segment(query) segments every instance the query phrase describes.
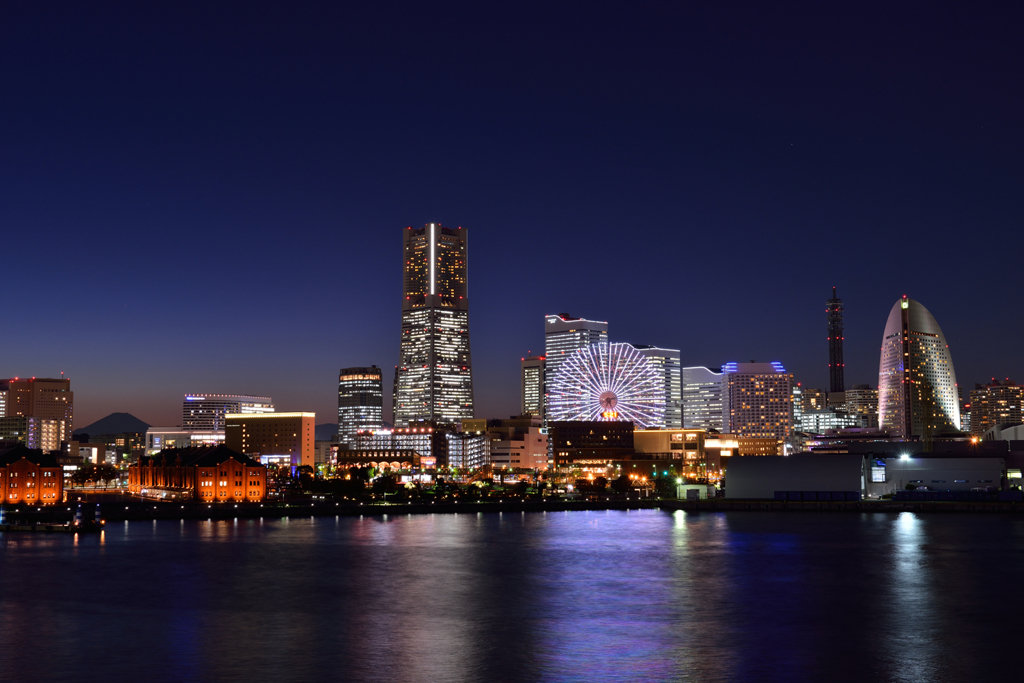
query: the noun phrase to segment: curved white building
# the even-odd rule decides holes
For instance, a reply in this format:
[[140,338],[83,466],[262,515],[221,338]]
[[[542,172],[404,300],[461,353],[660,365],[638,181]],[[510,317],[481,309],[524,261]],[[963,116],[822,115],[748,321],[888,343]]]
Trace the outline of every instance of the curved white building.
[[945,432],[959,431],[961,423],[956,378],[948,344],[936,320],[923,305],[904,296],[891,309],[883,334],[879,372],[879,427],[897,438],[930,437]]

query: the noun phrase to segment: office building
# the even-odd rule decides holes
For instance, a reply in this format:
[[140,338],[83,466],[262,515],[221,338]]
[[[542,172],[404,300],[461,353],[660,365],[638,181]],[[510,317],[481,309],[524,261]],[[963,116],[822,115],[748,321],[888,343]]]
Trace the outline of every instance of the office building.
[[0,417],[23,417],[56,421],[56,435],[58,443],[71,441],[73,429],[73,403],[74,395],[70,388],[70,380],[63,378],[15,378],[0,381],[0,401],[4,410]]
[[741,437],[764,438],[773,438],[781,444],[790,435],[792,414],[792,378],[779,362],[765,363],[729,363],[723,366],[723,415],[724,431]]
[[[446,432],[448,467],[461,470],[473,470],[487,465],[491,459],[491,440],[488,434],[484,433]],[[545,450],[544,457],[545,463],[547,455]]]
[[635,347],[640,354],[646,357],[662,377],[664,395],[665,411],[664,423],[659,425],[650,425],[668,429],[682,429],[682,384],[680,354],[680,350],[665,349],[652,346],[639,345]]
[[473,418],[474,406],[468,308],[468,261],[467,230],[446,228],[437,223],[429,223],[422,229],[406,228],[403,239],[404,268],[400,357],[396,370],[394,415],[396,425],[411,426],[423,421],[443,425],[453,425],[465,418]]
[[635,430],[633,435],[634,447],[634,460],[661,460],[663,466],[662,471],[671,470],[673,474],[680,476],[688,480],[717,481],[721,478],[720,462],[715,461],[709,462],[708,455],[704,448],[706,433],[703,429],[660,429],[658,430]]
[[381,369],[374,365],[368,367],[357,367],[341,369],[339,376],[338,401],[338,441],[350,448],[355,448],[355,434],[361,430],[380,430],[383,426],[383,378]]
[[713,370],[706,367],[687,367],[682,369],[682,412],[683,428],[723,431],[722,376],[720,369]]
[[840,393],[845,391],[844,376],[843,343],[844,339],[844,324],[843,319],[844,309],[842,300],[837,297],[835,287],[833,287],[832,298],[827,301],[826,315],[829,349],[829,361],[830,393]]
[[906,439],[917,437],[930,441],[937,434],[960,431],[959,399],[955,373],[948,345],[940,327],[929,311],[918,302],[903,295],[894,305],[889,314],[883,334],[879,371],[879,427],[897,439]]
[[554,460],[552,465],[556,468],[575,468],[602,474],[617,462],[630,460],[634,452],[633,438],[634,426],[631,422],[615,421],[548,421],[548,435]]
[[36,449],[46,452],[61,450],[61,424],[59,420],[22,416],[0,417],[0,442],[21,444],[32,450]]
[[20,445],[0,452],[0,492],[3,492],[3,499],[0,503],[11,504],[25,503],[31,505],[55,505],[63,502],[63,469],[53,456],[37,449],[32,449]]
[[845,400],[844,405],[846,412],[852,415],[863,415],[868,417],[867,427],[878,427],[878,390],[866,384],[857,384],[845,391]]
[[187,394],[183,400],[182,429],[186,431],[224,431],[226,422],[226,414],[265,414],[274,412],[272,398],[244,395],[200,394]]
[[[488,463],[495,469],[501,468],[543,470],[548,469],[548,436],[539,417],[531,415],[523,415],[506,419],[488,420],[482,431],[489,439],[488,454]],[[481,427],[466,420],[463,424],[464,431],[469,431],[467,427]]]
[[292,465],[303,465],[315,467],[315,412],[284,412],[280,413],[249,414],[243,413],[225,415],[225,446],[229,449],[249,456],[262,462],[270,458],[288,456]]
[[545,356],[530,356],[521,359],[521,414],[538,416],[543,419],[544,413]]
[[356,433],[356,450],[382,452],[412,451],[416,453],[421,467],[425,469],[433,469],[448,466],[448,440],[446,435],[450,430],[427,424],[421,424],[415,427],[363,431]]
[[1002,381],[994,379],[987,385],[976,384],[975,389],[970,392],[970,434],[980,436],[990,429],[999,425],[1014,424],[1021,424],[1024,420],[1022,413],[1022,403],[1024,403],[1024,388],[1008,378]]
[[153,455],[141,456],[138,462],[129,465],[129,491],[137,495],[168,500],[189,500],[210,503],[262,502],[267,496],[267,468],[256,460],[230,448],[222,445],[192,448],[163,450]]
[[794,432],[799,432],[803,431],[802,426],[803,402],[802,387],[800,383],[794,383],[791,390],[791,409],[792,413],[791,420],[792,428]]
[[152,455],[165,449],[181,449],[220,445],[224,444],[225,434],[223,430],[186,430],[180,427],[150,427],[145,434],[144,451],[145,455]]
[[565,360],[577,351],[595,344],[608,343],[608,322],[579,319],[563,313],[545,316],[545,423],[549,419],[547,409],[550,387],[557,378],[559,370]]

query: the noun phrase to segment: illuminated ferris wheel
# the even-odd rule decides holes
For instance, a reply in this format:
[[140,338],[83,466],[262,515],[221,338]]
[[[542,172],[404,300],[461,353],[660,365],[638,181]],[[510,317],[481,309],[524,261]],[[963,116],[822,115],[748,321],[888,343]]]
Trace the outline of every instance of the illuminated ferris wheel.
[[664,379],[654,365],[633,346],[623,343],[597,343],[576,351],[561,364],[551,381],[548,393],[548,419],[555,421],[631,421],[639,428],[665,425],[665,396]]

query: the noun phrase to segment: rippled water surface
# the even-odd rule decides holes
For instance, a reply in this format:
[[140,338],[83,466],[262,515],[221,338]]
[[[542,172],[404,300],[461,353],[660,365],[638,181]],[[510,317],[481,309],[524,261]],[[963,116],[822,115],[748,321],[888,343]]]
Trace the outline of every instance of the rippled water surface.
[[809,513],[702,513],[632,511],[182,522],[123,523],[110,526],[101,537],[0,533],[0,676],[3,680],[278,681],[708,681],[817,680],[965,681],[1019,678],[1024,618],[1024,519],[1015,516]]

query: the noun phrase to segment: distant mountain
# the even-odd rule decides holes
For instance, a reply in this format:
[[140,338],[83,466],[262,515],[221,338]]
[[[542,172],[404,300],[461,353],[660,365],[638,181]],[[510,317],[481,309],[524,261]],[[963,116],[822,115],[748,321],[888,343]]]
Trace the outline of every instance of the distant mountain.
[[145,432],[151,426],[126,412],[115,412],[87,426],[74,430],[73,435],[86,434],[91,436],[137,432]]
[[338,423],[327,423],[325,424],[320,424],[315,426],[315,440],[320,441],[331,441],[337,433],[338,429]]

